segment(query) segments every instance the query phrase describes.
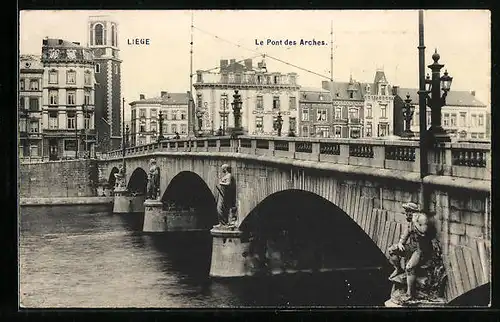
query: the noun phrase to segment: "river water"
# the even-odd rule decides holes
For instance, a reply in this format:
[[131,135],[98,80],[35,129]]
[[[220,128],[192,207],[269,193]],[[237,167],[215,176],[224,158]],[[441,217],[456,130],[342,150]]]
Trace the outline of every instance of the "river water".
[[211,253],[211,236],[207,233],[145,234],[141,232],[143,218],[139,214],[115,215],[103,206],[59,206],[55,207],[21,207],[19,256],[20,270],[20,305],[29,308],[80,308],[84,307],[99,308],[170,308],[275,307],[309,307],[382,306],[390,292],[386,272],[375,270],[345,270],[323,273],[300,273],[283,275],[226,279],[210,279],[209,272]]

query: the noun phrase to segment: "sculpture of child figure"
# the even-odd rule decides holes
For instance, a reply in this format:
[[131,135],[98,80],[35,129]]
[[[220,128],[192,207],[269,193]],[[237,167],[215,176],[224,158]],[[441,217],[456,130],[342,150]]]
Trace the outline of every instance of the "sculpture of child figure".
[[[407,219],[407,224],[398,242],[389,247],[389,259],[391,263],[395,268],[394,272],[390,275],[389,279],[397,284],[406,283],[406,292],[402,294],[394,289],[391,296],[396,302],[405,303],[416,298],[416,291],[417,273],[428,268],[426,264],[437,255],[440,260],[440,249],[433,237],[429,232],[429,223],[427,215],[419,210],[417,205],[413,203],[408,203],[402,206],[404,207]],[[423,281],[429,281],[427,277],[432,275],[434,271],[430,270],[427,274],[423,273],[421,275]],[[439,265],[437,260],[430,265]],[[403,279],[406,272],[406,281]]]

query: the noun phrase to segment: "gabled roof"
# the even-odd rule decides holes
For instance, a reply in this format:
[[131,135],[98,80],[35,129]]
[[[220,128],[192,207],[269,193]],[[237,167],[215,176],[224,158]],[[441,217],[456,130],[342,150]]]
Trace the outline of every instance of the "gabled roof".
[[[486,105],[477,99],[471,92],[467,91],[455,91],[451,90],[447,95],[446,100],[446,106],[463,106],[482,107],[486,107]],[[412,88],[399,88],[398,91],[399,95],[403,100],[405,99],[408,92],[413,104],[418,104],[419,100],[418,89]]]

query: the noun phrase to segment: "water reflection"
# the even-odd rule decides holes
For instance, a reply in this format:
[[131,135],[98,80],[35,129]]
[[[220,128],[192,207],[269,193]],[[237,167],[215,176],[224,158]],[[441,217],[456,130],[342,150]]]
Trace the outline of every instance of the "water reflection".
[[210,279],[211,237],[208,232],[175,233],[171,234],[145,234],[141,232],[143,216],[137,214],[123,215],[112,215],[105,209],[82,207],[34,207],[21,209],[20,263],[21,303],[27,307],[235,307],[262,306],[330,306],[361,305],[383,305],[383,301],[388,298],[390,285],[383,285],[388,273],[377,271],[348,271],[324,273],[300,273],[287,275],[226,279]]

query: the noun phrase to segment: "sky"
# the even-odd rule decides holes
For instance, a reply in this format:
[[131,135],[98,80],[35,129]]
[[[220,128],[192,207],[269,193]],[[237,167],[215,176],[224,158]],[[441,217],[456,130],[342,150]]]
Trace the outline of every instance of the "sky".
[[[330,79],[330,31],[333,23],[334,62],[333,77],[335,81],[348,81],[350,76],[361,82],[372,82],[377,68],[383,68],[390,85],[418,88],[418,10],[342,10],[330,11],[298,10],[290,11],[236,10],[180,11],[158,10],[52,11],[22,11],[20,15],[19,48],[21,54],[41,54],[42,39],[46,37],[77,41],[87,45],[87,22],[90,15],[110,15],[118,24],[118,40],[122,65],[122,94],[127,102],[136,101],[141,93],[148,97],[159,96],[161,91],[176,92],[189,91],[191,15],[194,19],[193,40],[193,71],[217,68],[220,59],[243,59],[265,54],[321,75],[317,75],[268,58],[266,62],[268,71],[297,72],[299,85],[310,87],[321,87],[321,81]],[[452,90],[475,90],[477,98],[489,106],[490,98],[491,51],[490,46],[490,12],[486,10],[425,10],[424,15],[424,37],[426,49],[426,65],[432,63],[431,57],[437,47],[441,62],[453,78]],[[299,46],[300,39],[325,41],[325,46]],[[128,39],[149,39],[150,45],[128,45]],[[283,45],[267,45],[267,39],[282,41]],[[298,42],[295,46],[284,45],[286,39]],[[261,59],[254,58],[254,65]],[[255,45],[262,40],[263,46]]]

